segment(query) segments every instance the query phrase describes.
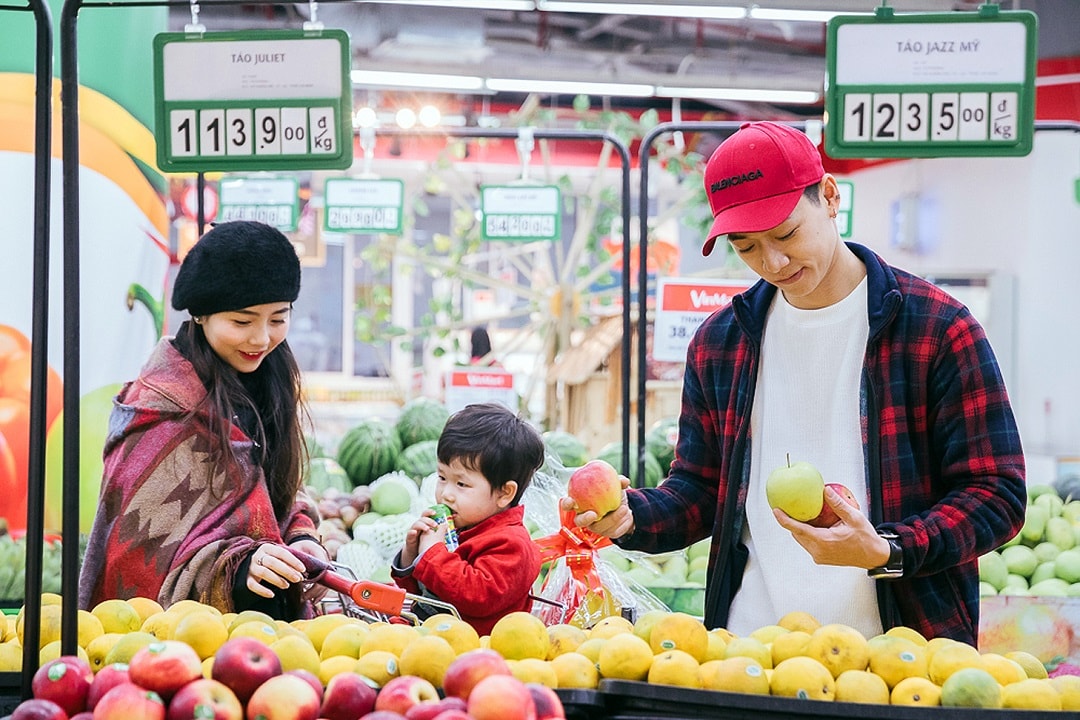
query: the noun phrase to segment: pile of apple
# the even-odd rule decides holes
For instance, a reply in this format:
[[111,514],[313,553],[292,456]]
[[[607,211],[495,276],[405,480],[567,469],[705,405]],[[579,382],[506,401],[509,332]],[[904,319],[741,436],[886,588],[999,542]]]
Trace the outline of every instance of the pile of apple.
[[336,673],[325,686],[313,673],[299,669],[284,671],[278,656],[264,643],[247,636],[228,639],[215,653],[211,677],[204,677],[202,664],[195,650],[182,641],[166,640],[152,643],[138,650],[127,664],[117,662],[94,673],[86,660],[74,655],[64,655],[41,666],[32,676],[32,698],[17,705],[10,720],[524,720],[549,720],[566,717],[559,696],[549,687],[516,679],[502,656],[489,649],[477,649],[460,654],[448,667],[443,682],[443,698],[430,681],[413,675],[395,676],[378,689],[366,677],[354,672]]

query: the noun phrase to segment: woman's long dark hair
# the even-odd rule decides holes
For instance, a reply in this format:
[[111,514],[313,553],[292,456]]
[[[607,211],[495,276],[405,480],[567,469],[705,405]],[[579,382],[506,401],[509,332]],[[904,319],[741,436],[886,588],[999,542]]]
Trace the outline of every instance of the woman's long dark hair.
[[215,467],[225,467],[238,461],[228,450],[230,430],[236,418],[247,419],[239,424],[255,443],[253,458],[263,469],[276,516],[281,519],[289,512],[302,485],[302,474],[307,447],[304,438],[302,422],[307,416],[301,393],[301,372],[287,341],[283,340],[252,373],[239,374],[216,354],[207,341],[201,325],[185,320],[176,335],[182,353],[191,363],[208,391],[205,401],[213,442]]

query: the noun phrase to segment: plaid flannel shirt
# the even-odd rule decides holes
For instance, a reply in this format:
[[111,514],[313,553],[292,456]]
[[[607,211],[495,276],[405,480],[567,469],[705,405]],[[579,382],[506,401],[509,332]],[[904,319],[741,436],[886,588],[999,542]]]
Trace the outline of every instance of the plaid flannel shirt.
[[[982,328],[965,307],[932,284],[889,265],[869,249],[850,242],[849,247],[867,267],[869,334],[860,390],[865,472],[871,502],[866,514],[879,531],[897,533],[903,548],[903,577],[878,583],[878,603],[884,628],[904,624],[929,637],[942,636],[977,643],[979,598],[977,558],[1017,534],[1023,522],[1026,498],[1025,467],[1019,434],[998,365]],[[750,468],[750,421],[766,312],[777,290],[763,280],[735,298],[732,304],[709,317],[696,333],[688,349],[675,461],[665,482],[656,489],[631,490],[628,501],[635,517],[635,532],[618,540],[621,547],[652,552],[672,551],[712,535],[704,620],[709,627],[723,626],[742,577],[747,550],[740,540]]]

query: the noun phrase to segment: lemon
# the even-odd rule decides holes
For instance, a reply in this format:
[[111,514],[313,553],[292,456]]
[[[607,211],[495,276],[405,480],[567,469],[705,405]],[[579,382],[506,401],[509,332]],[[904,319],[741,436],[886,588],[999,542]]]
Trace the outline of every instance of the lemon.
[[362,655],[360,659],[354,661],[354,671],[364,676],[380,687],[391,679],[400,675],[398,657],[392,653],[381,650],[373,650]]
[[[60,639],[61,616],[62,612],[61,604],[43,605],[40,609],[40,622],[39,649],[51,642]],[[24,644],[25,630],[21,614],[17,621],[17,638],[21,646]]]
[[0,672],[21,672],[22,666],[22,658],[23,650],[21,646],[15,643],[9,642],[0,644]]
[[264,612],[250,609],[244,610],[234,615],[227,625],[227,629],[230,633],[244,623],[255,621],[262,622],[276,627],[276,622],[273,617]]
[[890,696],[890,701],[893,705],[916,706],[940,706],[941,688],[927,678],[912,676],[899,681],[892,689]]
[[[517,611],[505,615],[496,622],[490,633],[490,648],[498,652],[506,659],[521,659],[530,657],[540,659],[546,659],[549,647],[547,628],[539,618],[527,612]],[[629,626],[629,621],[619,618]],[[602,622],[611,618],[605,618]]]
[[229,633],[221,617],[209,612],[197,612],[186,613],[178,622],[172,635],[173,639],[190,645],[196,652],[201,660],[211,656],[229,639]]
[[979,667],[960,667],[948,677],[941,686],[941,705],[948,707],[996,708],[1002,708],[1002,688],[990,673]]
[[869,671],[863,670],[848,670],[841,673],[835,680],[835,700],[847,702],[881,704],[890,705],[890,689],[881,677]]
[[427,680],[436,687],[441,687],[447,668],[456,656],[453,647],[444,638],[434,635],[416,637],[406,645],[399,657],[399,672],[403,675],[413,675]]
[[736,637],[727,642],[724,658],[741,657],[747,657],[753,659],[764,669],[773,668],[771,649],[759,640],[751,637]]
[[167,640],[172,639],[175,629],[179,622],[184,617],[184,613],[173,613],[166,611],[153,614],[144,620],[140,628],[142,632],[150,633],[160,640]]
[[446,616],[429,625],[425,621],[425,626],[429,634],[441,637],[451,645],[456,655],[480,648],[480,638],[476,630],[468,623],[452,616]]
[[942,687],[952,674],[962,669],[982,668],[982,659],[977,649],[970,645],[957,641],[950,641],[933,652],[928,664],[928,673],[929,679]]
[[928,639],[915,629],[905,626],[894,626],[885,632],[884,634],[891,637],[900,637],[911,641],[920,646],[926,646],[928,643]]
[[804,654],[805,649],[811,638],[810,633],[802,630],[792,630],[778,636],[771,642],[771,661],[773,667],[785,659]]
[[202,673],[203,677],[208,679],[212,679],[212,673],[213,663],[214,657],[212,656],[207,658],[202,661]]
[[695,688],[701,688],[702,684],[699,671],[700,666],[697,660],[690,654],[682,650],[674,649],[664,651],[654,656],[646,678],[649,683]]
[[558,688],[596,689],[599,682],[599,673],[594,661],[577,652],[571,651],[556,656],[549,661],[556,677]]
[[549,648],[546,660],[550,660],[562,654],[575,651],[580,645],[588,639],[588,635],[582,629],[570,624],[557,624],[548,627]]
[[319,679],[325,687],[333,677],[339,674],[356,671],[357,659],[346,656],[336,656],[320,660],[318,672],[316,674]]
[[[322,659],[338,655],[345,655],[354,658],[360,657],[362,644],[370,632],[367,626],[361,623],[346,623],[334,628],[323,639],[322,648],[317,654]],[[303,635],[308,645],[314,647],[307,635]]]
[[589,659],[594,663],[598,663],[600,650],[608,640],[600,638],[590,638],[577,647],[576,652],[583,655]]
[[136,609],[125,601],[118,599],[109,599],[99,603],[89,611],[100,620],[105,632],[129,633],[140,630],[143,621]]
[[537,683],[553,689],[558,687],[558,678],[554,669],[549,661],[532,658],[525,658],[520,660],[511,660],[507,661],[511,670],[511,674],[523,683]]
[[306,670],[317,676],[320,669],[321,659],[308,638],[301,634],[287,634],[270,644],[270,648],[278,657],[281,663],[283,672],[295,669],[301,669]]
[[1080,676],[1066,675],[1062,675],[1047,680],[1058,692],[1062,703],[1062,710],[1069,711],[1075,711],[1080,710]]
[[629,680],[646,680],[653,658],[653,654],[650,644],[631,632],[619,634],[604,640],[597,661],[600,674],[605,678]]
[[703,689],[743,693],[768,695],[770,691],[770,683],[765,669],[753,659],[745,656],[738,656],[720,660],[710,660],[700,666],[699,673]]
[[1048,679],[1025,679],[1002,687],[1002,707],[1008,709],[1020,709],[1058,711],[1063,710],[1063,704],[1061,695]]
[[300,628],[308,637],[317,651],[321,652],[323,642],[327,634],[332,630],[340,625],[358,621],[342,614],[328,614],[314,617],[306,621]]
[[279,639],[289,635],[303,637],[310,645],[311,642],[307,635],[295,626],[288,622],[281,620],[275,620],[275,627]]
[[770,681],[771,694],[780,696],[814,700],[832,701],[835,696],[835,680],[830,670],[821,662],[811,657],[797,656],[785,660],[774,668]]
[[982,667],[990,673],[1000,685],[1004,686],[1028,679],[1027,674],[1019,663],[1000,654],[987,652],[982,654]]
[[420,636],[419,631],[411,626],[396,624],[372,625],[361,645],[360,651],[361,657],[371,651],[378,650],[389,652],[399,658],[407,645]]
[[870,654],[868,666],[870,671],[880,676],[891,690],[902,680],[909,677],[921,677],[928,678],[928,666],[925,646],[921,646],[904,637],[884,634],[872,638],[868,643]]
[[149,617],[165,610],[156,600],[147,597],[138,596],[130,598],[126,601],[136,612],[139,616],[143,623]]
[[189,612],[199,610],[208,610],[220,614],[220,610],[212,606],[193,599],[184,599],[174,602],[166,608],[166,611],[179,615],[183,615]]
[[669,614],[668,610],[655,609],[647,611],[639,616],[635,622],[633,632],[647,642],[649,642],[652,628],[656,621]]
[[816,659],[830,671],[835,678],[848,669],[863,670],[868,667],[870,652],[868,641],[859,631],[845,624],[832,623],[821,626],[811,634],[811,638],[804,650],[806,656]]
[[1010,651],[1003,654],[1005,657],[1014,661],[1021,665],[1025,672],[1028,678],[1039,679],[1046,679],[1048,675],[1045,665],[1036,657],[1032,654],[1026,651]]
[[228,639],[239,637],[249,637],[260,641],[268,645],[278,639],[276,626],[272,621],[269,623],[258,620],[251,620],[246,622],[241,623],[228,632]]
[[604,638],[609,638],[615,635],[627,632],[634,632],[634,625],[627,619],[617,615],[605,617],[598,621],[588,632],[589,637]]
[[710,630],[708,634],[708,642],[705,661],[714,660],[720,660],[724,659],[726,650],[727,642],[724,635],[715,631]]
[[699,663],[705,661],[708,649],[709,639],[708,631],[700,620],[685,613],[674,612],[657,620],[653,625],[650,635],[649,644],[654,654],[677,649],[688,653]]
[[124,635],[117,633],[106,633],[92,640],[87,646],[86,650],[91,668],[95,673],[107,664],[104,660],[113,647]]
[[77,642],[78,646],[85,649],[90,642],[97,637],[104,634],[104,629],[99,619],[87,610],[81,609],[77,609],[77,627],[78,633]]
[[[104,657],[103,666],[115,663],[129,663],[131,659],[138,650],[152,643],[157,642],[157,638],[150,634],[139,631],[135,631],[124,634],[116,640]],[[97,640],[108,637],[111,633],[107,633]]]
[[[50,661],[58,658],[62,655],[61,648],[61,640],[55,640],[43,646],[39,652],[39,667]],[[85,649],[78,647],[76,649],[78,657],[89,663],[89,657]]]
[[779,625],[774,624],[759,627],[751,632],[750,636],[760,641],[765,644],[769,644],[773,642],[777,636],[790,632],[790,630]]
[[787,613],[778,620],[777,625],[790,631],[802,631],[809,634],[821,626],[820,621],[810,613],[803,611],[792,611]]

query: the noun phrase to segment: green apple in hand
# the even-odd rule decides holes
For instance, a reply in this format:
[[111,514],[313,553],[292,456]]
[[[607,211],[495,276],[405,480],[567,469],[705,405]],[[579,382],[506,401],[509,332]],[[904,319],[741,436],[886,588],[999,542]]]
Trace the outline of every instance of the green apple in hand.
[[821,474],[811,463],[805,461],[791,462],[789,455],[786,464],[773,470],[767,477],[765,487],[767,500],[771,508],[778,508],[794,519],[804,523],[819,516],[823,507],[824,480]]

